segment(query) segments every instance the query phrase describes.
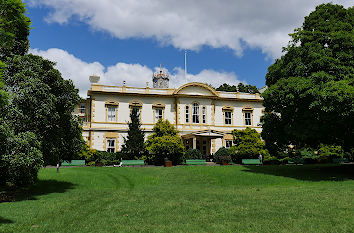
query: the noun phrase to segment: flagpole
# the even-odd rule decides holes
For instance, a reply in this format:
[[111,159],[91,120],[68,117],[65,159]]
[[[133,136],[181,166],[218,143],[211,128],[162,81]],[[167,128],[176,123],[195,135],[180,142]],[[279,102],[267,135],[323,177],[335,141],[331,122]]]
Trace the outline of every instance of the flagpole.
[[187,84],[187,51],[185,48],[185,66],[184,69],[185,67],[184,71],[185,81]]

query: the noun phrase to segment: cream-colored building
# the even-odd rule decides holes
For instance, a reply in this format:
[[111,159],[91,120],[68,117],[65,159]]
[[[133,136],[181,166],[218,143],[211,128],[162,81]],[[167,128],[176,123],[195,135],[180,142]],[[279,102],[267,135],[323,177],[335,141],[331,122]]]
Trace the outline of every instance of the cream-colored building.
[[[119,151],[127,134],[131,110],[136,107],[140,114],[141,125],[146,137],[152,133],[152,129],[159,118],[166,119],[176,127],[180,133],[186,148],[197,148],[205,155],[213,154],[222,146],[229,147],[233,144],[231,132],[234,129],[244,129],[248,127],[261,131],[260,118],[263,114],[264,109],[262,104],[263,100],[259,94],[251,94],[245,93],[216,91],[208,85],[196,82],[188,83],[176,89],[172,88],[151,88],[147,86],[143,88],[130,87],[125,85],[119,86],[110,86],[98,84],[98,77],[91,76],[91,88],[88,92],[88,98],[74,112],[84,119],[83,136],[91,149],[110,151]],[[160,76],[166,80],[166,76],[160,71]],[[154,75],[154,83],[157,75]]]

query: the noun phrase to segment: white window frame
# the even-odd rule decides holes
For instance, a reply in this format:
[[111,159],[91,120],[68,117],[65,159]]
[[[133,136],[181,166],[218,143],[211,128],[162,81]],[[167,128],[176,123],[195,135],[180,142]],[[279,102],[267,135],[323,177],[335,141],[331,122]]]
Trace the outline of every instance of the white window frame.
[[108,152],[112,152],[112,153],[116,152],[116,138],[106,138],[106,151]]
[[107,121],[110,122],[115,122],[117,118],[116,113],[116,106],[110,105],[108,105],[107,108]]
[[224,121],[225,125],[232,125],[232,111],[226,110],[228,111],[224,111]]
[[244,114],[244,122],[245,126],[252,126],[252,112],[250,111],[245,111]]
[[192,123],[199,124],[200,122],[200,111],[199,104],[197,103],[193,103],[192,114]]
[[233,140],[225,140],[225,148],[229,148],[233,146]]
[[202,123],[205,124],[206,122],[206,108],[204,105],[202,108]]
[[163,121],[163,108],[155,108],[155,123],[157,123],[159,119],[162,119]]
[[86,104],[84,103],[82,103],[80,104],[79,113],[84,114],[85,114],[86,110]]

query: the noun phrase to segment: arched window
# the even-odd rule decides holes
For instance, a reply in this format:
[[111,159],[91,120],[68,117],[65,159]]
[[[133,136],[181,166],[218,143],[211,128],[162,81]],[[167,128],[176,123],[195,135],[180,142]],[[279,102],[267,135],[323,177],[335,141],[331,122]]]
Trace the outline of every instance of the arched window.
[[199,104],[197,103],[193,103],[193,107],[192,118],[192,123],[197,123],[201,122],[199,120],[199,113],[200,115],[199,110]]

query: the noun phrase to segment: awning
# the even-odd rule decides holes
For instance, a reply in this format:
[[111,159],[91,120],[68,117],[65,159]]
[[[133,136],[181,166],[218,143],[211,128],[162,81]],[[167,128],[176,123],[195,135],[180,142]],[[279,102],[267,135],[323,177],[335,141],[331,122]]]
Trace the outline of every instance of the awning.
[[206,137],[210,139],[221,138],[223,138],[225,133],[219,131],[213,130],[204,130],[202,131],[198,131],[183,135],[182,134],[182,138],[186,139],[189,138],[193,138],[198,136],[199,137]]

